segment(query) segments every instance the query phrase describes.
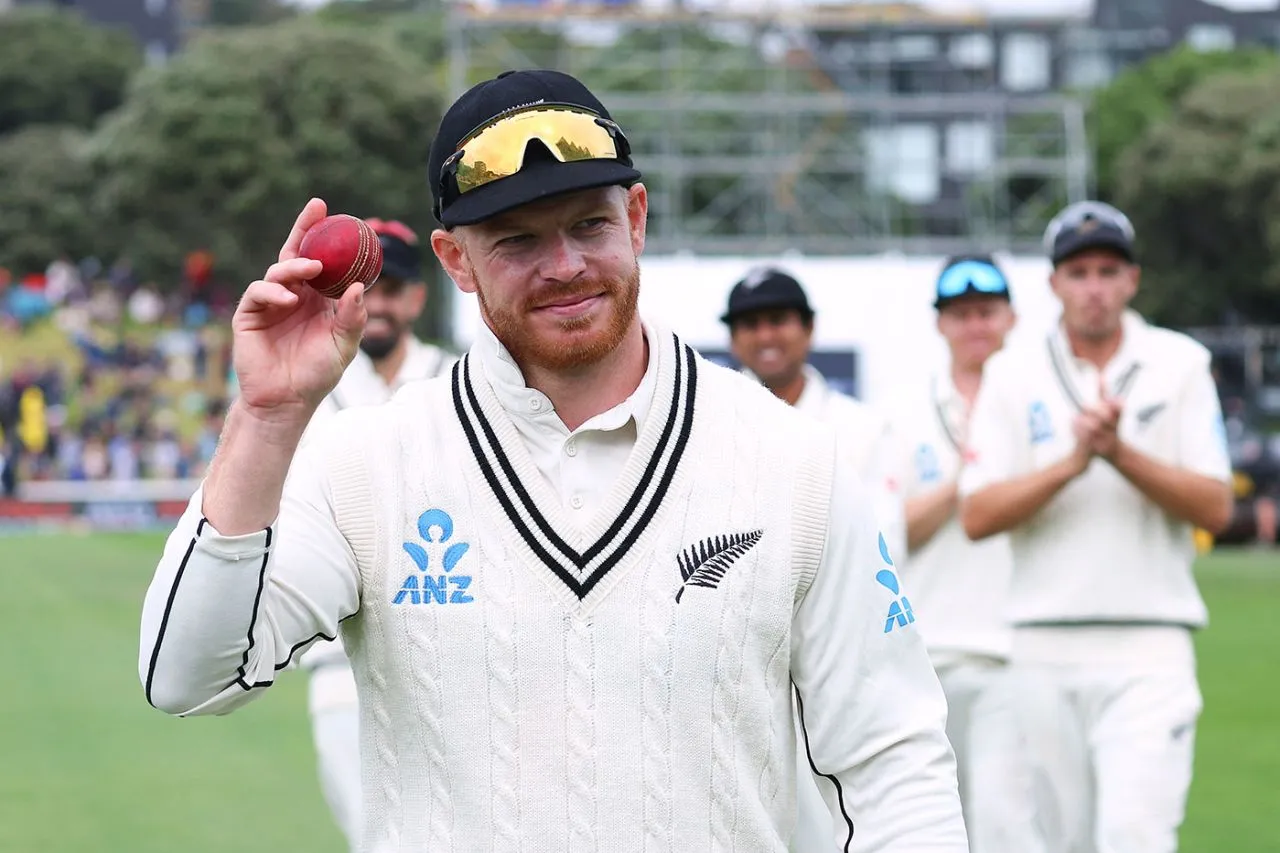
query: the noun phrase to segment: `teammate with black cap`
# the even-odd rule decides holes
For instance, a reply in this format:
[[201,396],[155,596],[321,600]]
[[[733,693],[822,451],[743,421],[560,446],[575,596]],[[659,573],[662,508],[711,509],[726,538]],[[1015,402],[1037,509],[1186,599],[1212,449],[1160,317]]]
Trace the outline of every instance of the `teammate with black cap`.
[[1046,230],[1043,246],[1053,265],[1051,284],[1062,305],[1061,319],[1048,334],[1031,336],[995,354],[988,363],[970,422],[968,463],[960,476],[961,518],[967,534],[977,540],[1008,532],[1014,565],[1007,612],[1013,627],[1011,670],[1016,674],[1020,727],[1027,729],[1024,754],[1037,769],[1037,813],[1049,851],[1079,849],[1107,851],[1175,851],[1191,778],[1195,727],[1201,709],[1192,633],[1207,621],[1193,572],[1195,527],[1216,531],[1228,523],[1232,512],[1231,469],[1208,350],[1184,334],[1150,325],[1129,306],[1139,284],[1133,227],[1125,215],[1109,205],[1083,201],[1060,212]]
[[[364,294],[367,320],[357,353],[337,385],[313,416],[309,430],[333,414],[352,406],[383,404],[408,383],[445,375],[458,358],[438,346],[421,341],[413,333],[413,326],[425,308],[428,292],[422,268],[422,254],[419,236],[404,222],[371,218],[366,220],[378,237],[384,257],[380,277]],[[318,642],[297,660],[300,667],[309,672],[308,705],[322,793],[351,850],[359,850],[361,805],[357,687],[351,665],[340,640]]]
[[[747,375],[760,382],[776,396],[799,411],[833,427],[848,439],[857,472],[873,493],[873,506],[891,555],[898,559],[905,554],[905,530],[902,499],[894,466],[901,454],[889,421],[869,405],[832,389],[822,374],[808,362],[812,344],[815,315],[803,286],[789,273],[778,268],[765,266],[752,269],[731,289],[725,313],[719,318],[729,327],[732,352]],[[821,788],[831,783],[816,778],[803,751],[803,733],[800,729],[798,825],[790,846],[793,853],[830,849],[829,831],[830,817],[823,803]]]
[[829,802],[842,846],[850,842],[856,814],[860,849],[963,853],[966,847],[942,697],[843,437],[794,411],[739,374],[711,364],[636,310],[648,201],[621,130],[579,81],[557,72],[507,74],[470,89],[448,110],[432,147],[430,176],[442,227],[430,237],[437,257],[462,291],[477,294],[483,321],[477,339],[450,376],[408,385],[388,404],[345,409],[298,447],[306,423],[354,353],[366,319],[361,285],[330,301],[305,286],[317,265],[296,255],[302,235],[326,213],[320,200],[308,204],[266,278],[249,286],[233,322],[240,389],[210,472],[169,541],[144,607],[140,671],[149,700],[170,713],[223,713],[261,694],[294,651],[340,631],[353,663],[361,704],[362,850],[611,850],[639,843],[656,852],[722,847],[748,853],[784,851],[795,820],[794,688],[802,699],[807,752],[816,770],[835,779]]

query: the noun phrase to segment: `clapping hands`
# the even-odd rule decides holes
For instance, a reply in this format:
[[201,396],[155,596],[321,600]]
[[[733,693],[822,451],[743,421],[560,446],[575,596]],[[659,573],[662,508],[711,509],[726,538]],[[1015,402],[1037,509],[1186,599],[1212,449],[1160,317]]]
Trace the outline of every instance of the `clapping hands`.
[[1076,455],[1084,468],[1093,455],[1108,459],[1113,458],[1119,447],[1118,425],[1123,409],[1122,401],[1111,396],[1106,389],[1105,381],[1100,376],[1098,402],[1078,414],[1073,423],[1073,431],[1077,442]]

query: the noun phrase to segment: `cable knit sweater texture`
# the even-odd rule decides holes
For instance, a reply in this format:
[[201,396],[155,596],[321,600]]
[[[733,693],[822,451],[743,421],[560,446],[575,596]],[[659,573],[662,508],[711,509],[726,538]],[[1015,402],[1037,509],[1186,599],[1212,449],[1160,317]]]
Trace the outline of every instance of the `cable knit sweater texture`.
[[[266,536],[220,537],[199,516],[199,495],[173,535],[148,598],[140,664],[150,700],[175,713],[220,713],[249,701],[309,639],[339,630],[353,664],[361,697],[365,851],[785,851],[796,813],[792,681],[803,698],[810,760],[827,779],[835,842],[845,845],[856,822],[862,849],[959,852],[966,850],[940,693],[915,630],[886,619],[899,591],[860,485],[831,479],[843,466],[835,437],[740,376],[707,363],[668,334],[650,356],[660,359],[653,407],[621,478],[585,526],[571,525],[471,355],[449,377],[408,386],[389,405],[342,412],[305,450],[292,469],[280,518]],[[204,623],[223,584],[263,590],[215,652]],[[830,524],[833,494],[853,517],[838,536]]]

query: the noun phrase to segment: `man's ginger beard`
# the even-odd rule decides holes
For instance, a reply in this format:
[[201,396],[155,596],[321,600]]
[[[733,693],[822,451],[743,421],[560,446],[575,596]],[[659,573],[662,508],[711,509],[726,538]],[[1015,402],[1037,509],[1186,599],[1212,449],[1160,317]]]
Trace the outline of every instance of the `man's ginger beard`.
[[[637,312],[640,271],[637,263],[624,278],[608,280],[589,279],[543,287],[513,308],[494,305],[488,301],[472,266],[470,272],[477,285],[477,294],[482,312],[495,335],[522,368],[531,367],[557,371],[578,369],[596,364],[617,348],[625,336]],[[559,329],[569,335],[568,339],[546,340],[529,332],[527,319],[533,310],[532,306],[575,296],[585,297],[602,291],[605,297],[601,306],[584,315],[563,319],[558,322]],[[591,327],[599,321],[595,314],[601,310],[610,312],[605,327],[592,332]]]

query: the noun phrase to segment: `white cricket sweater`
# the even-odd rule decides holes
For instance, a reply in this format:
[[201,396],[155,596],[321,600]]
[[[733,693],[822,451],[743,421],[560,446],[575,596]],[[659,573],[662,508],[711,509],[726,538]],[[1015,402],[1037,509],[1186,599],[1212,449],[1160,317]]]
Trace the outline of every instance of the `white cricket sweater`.
[[[1191,569],[1195,555],[1192,526],[1169,515],[1104,460],[1094,458],[1084,473],[1067,485],[1031,519],[1010,533],[1014,565],[1009,616],[1016,626],[1093,625],[1200,627],[1208,618]],[[960,478],[960,491],[967,496],[991,484],[1038,471],[1068,456],[1076,445],[1071,423],[1080,410],[1098,400],[1099,373],[1094,366],[1074,357],[1060,327],[1046,337],[1032,338],[996,353],[987,363],[970,425],[970,461]],[[1201,344],[1182,334],[1148,325],[1134,312],[1125,313],[1122,345],[1101,373],[1111,394],[1124,400],[1118,429],[1121,440],[1159,461],[1229,483],[1231,475],[1220,406],[1211,373],[1209,353]]]
[[870,405],[833,389],[818,370],[807,363],[804,367],[805,386],[794,408],[831,426],[849,442],[855,458],[855,468],[870,489],[874,511],[895,559],[906,555],[906,536],[903,495],[896,463],[900,456],[899,439],[889,419]]
[[706,362],[665,333],[649,351],[659,361],[652,409],[618,481],[582,526],[573,522],[538,471],[476,357],[466,357],[450,378],[411,385],[385,406],[345,410],[295,460],[277,521],[262,533],[222,537],[201,515],[199,493],[169,539],[144,606],[139,666],[148,701],[174,715],[225,713],[261,694],[292,655],[318,637],[342,632],[360,689],[366,852],[386,851],[784,851],[795,819],[795,748],[791,682],[799,693],[811,761],[832,783],[826,793],[847,848],[855,824],[860,851],[967,851],[951,751],[944,733],[945,701],[914,626],[906,615],[865,495],[840,440],[741,377]]
[[[407,340],[407,352],[404,360],[391,383],[386,382],[378,372],[372,359],[362,351],[358,351],[337,385],[317,410],[308,427],[309,434],[338,412],[350,407],[385,403],[401,388],[410,382],[425,380],[446,374],[457,360],[456,356],[436,346],[421,341],[410,335]],[[323,667],[347,667],[349,663],[340,640],[317,642],[298,658],[299,667],[313,671]],[[331,705],[344,705],[355,701],[349,675],[325,680],[323,689],[311,691],[309,701],[312,714]]]

